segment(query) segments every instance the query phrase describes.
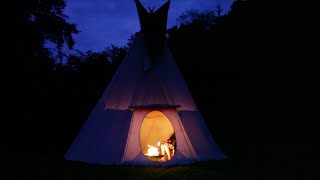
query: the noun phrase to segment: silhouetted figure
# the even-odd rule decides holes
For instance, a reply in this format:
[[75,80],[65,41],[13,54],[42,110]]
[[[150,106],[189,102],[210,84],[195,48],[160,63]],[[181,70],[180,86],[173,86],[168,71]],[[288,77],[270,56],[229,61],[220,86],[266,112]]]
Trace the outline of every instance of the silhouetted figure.
[[170,160],[174,155],[176,147],[176,140],[174,132],[173,134],[168,140],[161,142],[160,149],[161,147],[161,154],[165,157],[163,157],[165,160],[167,155],[167,160]]

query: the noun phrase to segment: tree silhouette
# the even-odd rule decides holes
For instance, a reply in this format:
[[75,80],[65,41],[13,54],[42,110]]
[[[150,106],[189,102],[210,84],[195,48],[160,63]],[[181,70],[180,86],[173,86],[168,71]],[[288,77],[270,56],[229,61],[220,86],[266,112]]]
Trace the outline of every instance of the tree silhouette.
[[[230,12],[215,19],[215,22],[209,30],[193,21],[185,21],[184,25],[169,29],[169,44],[183,73],[205,119],[211,119],[206,122],[217,138],[222,138],[222,146],[228,153],[240,158],[246,157],[251,159],[241,161],[254,163],[272,171],[271,175],[277,171],[281,171],[284,164],[291,170],[296,168],[302,164],[310,164],[303,168],[308,170],[311,165],[312,156],[305,156],[304,160],[296,160],[301,152],[312,151],[314,131],[308,124],[317,118],[315,108],[316,104],[314,100],[318,95],[319,88],[315,87],[316,79],[320,77],[317,69],[319,56],[313,45],[317,41],[319,28],[315,26],[316,18],[316,6],[309,2],[300,1],[250,0],[238,0],[233,3]],[[182,19],[196,19],[195,12]],[[260,158],[269,156],[268,160]],[[288,161],[281,161],[284,157]],[[247,144],[251,145],[245,150]],[[280,156],[279,151],[284,152]]]
[[72,35],[78,33],[78,31],[75,24],[69,23],[66,16],[63,11],[66,6],[65,0],[59,0],[55,1],[45,0],[39,1],[33,0],[31,1],[23,1],[18,5],[20,6],[12,5],[16,13],[12,16],[9,17],[10,23],[14,29],[10,33],[12,34],[10,41],[13,45],[11,50],[15,52],[22,58],[30,57],[29,59],[35,57],[44,56],[48,56],[49,52],[45,45],[48,40],[57,46],[56,47],[60,56],[62,55],[62,49],[64,44],[66,44],[68,48],[72,48],[74,44],[74,39],[73,41]]
[[218,17],[222,15],[223,10],[219,4],[218,4],[215,11],[216,12]]

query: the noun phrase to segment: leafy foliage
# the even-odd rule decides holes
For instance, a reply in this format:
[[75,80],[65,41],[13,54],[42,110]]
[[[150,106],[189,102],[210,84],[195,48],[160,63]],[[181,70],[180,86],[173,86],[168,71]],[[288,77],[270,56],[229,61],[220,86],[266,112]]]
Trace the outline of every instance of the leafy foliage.
[[[319,55],[313,44],[320,37],[316,31],[320,29],[315,26],[316,18],[316,8],[310,2],[298,1],[283,1],[263,0],[259,1],[249,0],[237,0],[233,4],[229,13],[216,18],[214,24],[209,28],[198,23],[181,23],[181,27],[174,27],[168,30],[169,37],[168,41],[177,62],[209,127],[213,133],[215,138],[225,151],[233,157],[245,157],[254,164],[272,170],[276,168],[281,172],[281,166],[272,167],[273,163],[283,164],[290,164],[289,168],[301,167],[294,161],[301,161],[301,165],[308,161],[311,167],[312,156],[305,156],[304,160],[298,159],[302,152],[312,152],[313,132],[310,125],[316,118],[314,111],[317,103],[313,100],[318,96],[319,89],[315,84],[320,76],[316,67],[319,65]],[[269,152],[280,161],[261,159],[261,157],[269,156]],[[303,168],[307,172],[310,167],[308,165]],[[277,154],[276,151],[291,152]],[[195,19],[196,15],[192,15],[188,18]],[[270,144],[277,144],[272,149]],[[206,22],[205,18],[201,21]],[[249,149],[245,150],[247,145]]]
[[15,51],[22,55],[24,58],[29,57],[38,56],[44,53],[44,57],[49,52],[45,45],[46,41],[50,41],[55,44],[58,50],[60,56],[62,56],[62,49],[64,44],[67,44],[67,47],[71,49],[74,45],[74,41],[71,35],[79,33],[75,24],[67,22],[68,18],[63,11],[66,6],[65,0],[57,0],[53,1],[49,0],[31,0],[29,1],[24,1],[19,4],[19,6],[11,5],[15,7],[16,13],[14,16],[10,17],[13,29],[11,42],[15,43],[17,45]]
[[197,10],[192,9],[187,11],[181,14],[177,20],[177,22],[181,25],[187,25],[199,23],[209,24],[213,24],[215,20],[216,16],[214,11],[212,10],[208,10],[200,12],[201,11]]

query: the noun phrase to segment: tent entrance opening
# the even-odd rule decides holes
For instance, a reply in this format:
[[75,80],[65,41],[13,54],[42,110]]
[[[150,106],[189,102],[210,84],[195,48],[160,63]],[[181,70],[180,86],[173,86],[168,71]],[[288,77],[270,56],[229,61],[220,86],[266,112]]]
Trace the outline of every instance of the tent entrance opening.
[[173,127],[170,121],[166,115],[159,111],[150,111],[145,117],[142,123],[140,131],[140,140],[142,152],[145,156],[147,158],[152,161],[159,162],[165,162],[169,160],[174,156],[176,147],[176,141]]

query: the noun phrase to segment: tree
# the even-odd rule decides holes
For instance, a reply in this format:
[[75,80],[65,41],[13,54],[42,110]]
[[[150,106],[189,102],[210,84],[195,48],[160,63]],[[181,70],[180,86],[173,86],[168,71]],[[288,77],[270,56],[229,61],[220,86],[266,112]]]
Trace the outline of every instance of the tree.
[[[268,169],[275,178],[279,176],[273,172],[282,172],[285,164],[290,174],[282,173],[288,175],[296,173],[302,177],[309,176],[313,178],[311,170],[313,156],[304,155],[302,159],[295,158],[312,152],[315,129],[311,128],[312,120],[319,120],[317,104],[315,100],[319,93],[319,89],[316,85],[320,76],[318,72],[319,62],[319,55],[316,44],[319,38],[319,29],[316,25],[317,19],[317,6],[307,1],[245,0],[236,0],[233,4],[229,13],[216,20],[214,26],[209,31],[205,31],[193,22],[197,22],[197,13],[189,13],[190,16],[183,16],[182,26],[169,29],[169,43],[178,63],[189,82],[191,92],[195,92],[198,101],[202,110],[203,115],[212,119],[218,128],[213,131],[217,134],[223,134],[223,142],[227,142],[225,150],[235,157],[247,157],[258,166]],[[197,82],[199,78],[194,78],[194,74],[205,79],[204,83]],[[291,173],[298,168],[304,169],[304,172]],[[245,150],[243,144],[250,144],[250,150]],[[203,61],[204,57],[209,61]],[[247,160],[243,160],[244,165]]]
[[181,25],[188,25],[197,23],[201,23],[207,25],[214,24],[216,16],[215,17],[215,12],[212,10],[201,11],[192,9],[184,12],[178,17],[177,22]]
[[[19,159],[20,165],[29,162],[38,154],[43,154],[47,144],[45,138],[51,137],[48,134],[53,121],[46,115],[53,114],[55,106],[52,105],[55,98],[54,87],[55,83],[54,79],[54,68],[55,60],[50,51],[45,45],[47,41],[51,41],[57,48],[61,56],[63,45],[66,44],[68,48],[72,48],[74,44],[72,35],[78,33],[76,25],[68,22],[68,18],[63,11],[66,6],[65,0],[35,0],[22,1],[8,1],[3,8],[8,9],[4,18],[7,23],[3,23],[4,35],[5,39],[4,43],[5,53],[1,61],[4,72],[0,79],[3,83],[5,97],[1,99],[6,106],[4,117],[1,122],[6,129],[3,133],[10,137],[4,144],[11,149],[6,149],[7,153],[7,157],[11,157],[9,161],[14,161],[14,158]],[[25,107],[20,107],[17,114],[17,102],[25,102]],[[21,147],[25,148],[23,152],[19,151]],[[24,169],[28,167],[20,167]]]
[[223,10],[219,4],[218,4],[216,9],[215,12],[216,12],[218,17],[222,15]]
[[10,25],[11,33],[10,31],[11,37],[10,41],[11,47],[11,51],[14,52],[24,59],[27,58],[31,59],[35,57],[43,56],[47,56],[51,55],[48,50],[45,46],[46,41],[50,41],[55,45],[58,50],[59,56],[62,56],[62,49],[65,43],[70,50],[74,46],[74,41],[72,35],[78,33],[78,31],[75,24],[67,22],[68,18],[63,11],[66,6],[65,0],[57,0],[53,1],[49,0],[31,0],[29,1],[23,1],[19,4],[20,3],[14,2],[10,7],[15,10],[12,16],[9,17]]

